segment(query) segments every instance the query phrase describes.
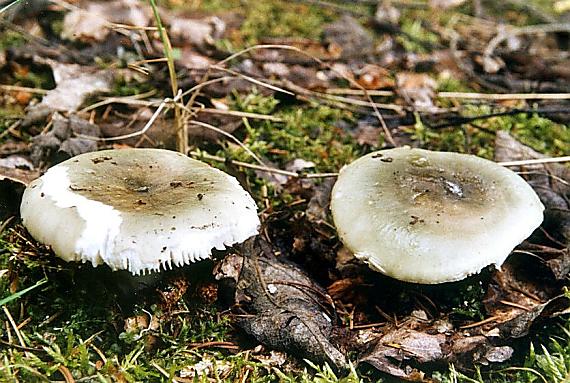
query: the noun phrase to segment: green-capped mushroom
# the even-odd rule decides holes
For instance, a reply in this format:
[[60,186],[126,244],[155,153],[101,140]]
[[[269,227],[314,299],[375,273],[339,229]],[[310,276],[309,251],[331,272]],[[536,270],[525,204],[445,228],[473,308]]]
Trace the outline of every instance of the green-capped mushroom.
[[107,264],[113,269],[125,269],[135,274],[183,265],[210,257],[212,248],[222,250],[231,245],[242,242],[258,233],[259,221],[255,202],[233,177],[204,163],[175,152],[157,149],[126,149],[122,150],[107,150],[79,155],[50,168],[44,175],[30,184],[24,193],[21,205],[21,215],[24,225],[35,239],[50,246],[57,255],[67,261],[90,262],[94,265]]
[[432,284],[460,280],[491,264],[501,266],[514,247],[530,235],[542,223],[544,207],[531,187],[517,174],[493,162],[471,155],[406,148],[397,148],[368,154],[342,169],[333,190],[331,204],[332,214],[341,240],[356,256],[378,271],[400,280],[419,283]]

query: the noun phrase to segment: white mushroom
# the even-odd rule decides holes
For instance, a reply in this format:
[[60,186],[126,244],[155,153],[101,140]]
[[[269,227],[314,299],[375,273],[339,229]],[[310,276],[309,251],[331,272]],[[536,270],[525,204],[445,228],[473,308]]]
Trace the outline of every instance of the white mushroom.
[[495,163],[475,156],[455,153],[434,152],[420,149],[398,148],[368,154],[342,169],[332,192],[331,209],[341,241],[358,257],[378,271],[400,280],[430,284],[460,280],[491,264],[501,266],[514,247],[530,235],[542,222],[544,208],[535,192],[519,175]]
[[113,269],[126,269],[135,274],[183,265],[210,257],[212,249],[222,250],[231,245],[242,242],[258,233],[259,221],[254,200],[239,184],[236,179],[204,163],[175,152],[156,149],[126,149],[93,152],[74,157],[51,168],[41,177],[30,184],[24,193],[21,206],[21,215],[24,225],[35,239],[50,246],[57,255],[67,261],[90,262],[94,265],[107,264]]

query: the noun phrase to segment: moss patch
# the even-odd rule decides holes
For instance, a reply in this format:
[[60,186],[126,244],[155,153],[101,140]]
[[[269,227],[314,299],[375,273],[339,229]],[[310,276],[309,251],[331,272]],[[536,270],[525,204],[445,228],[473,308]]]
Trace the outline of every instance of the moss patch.
[[[418,118],[414,127],[404,129],[421,147],[434,150],[451,151],[474,154],[485,158],[492,159],[494,154],[494,148],[495,132],[501,130],[510,132],[514,137],[523,143],[544,154],[552,156],[568,155],[568,142],[570,142],[570,130],[568,126],[556,123],[549,119],[541,117],[534,113],[521,113],[512,115],[489,118],[455,126],[438,129],[432,128]],[[478,116],[487,115],[497,111],[492,109],[488,106],[467,106],[463,114],[467,116]]]

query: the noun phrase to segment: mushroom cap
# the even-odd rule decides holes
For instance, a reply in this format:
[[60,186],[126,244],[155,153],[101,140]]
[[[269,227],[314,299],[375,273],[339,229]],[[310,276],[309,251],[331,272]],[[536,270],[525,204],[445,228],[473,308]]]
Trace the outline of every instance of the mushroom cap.
[[233,177],[202,162],[172,151],[156,149],[125,149],[93,152],[74,157],[51,168],[41,177],[32,182],[24,192],[20,210],[23,223],[35,239],[50,246],[57,255],[67,261],[91,262],[94,266],[104,263],[114,269],[126,269],[135,274],[183,265],[210,257],[212,248],[222,250],[257,234],[260,223],[255,202]]
[[332,192],[331,207],[334,221],[341,241],[360,259],[364,260],[372,268],[396,279],[416,283],[433,284],[460,280],[491,264],[501,265],[515,246],[529,236],[542,223],[544,207],[531,187],[517,174],[491,161],[470,155],[405,148],[397,148],[368,154],[342,169]]

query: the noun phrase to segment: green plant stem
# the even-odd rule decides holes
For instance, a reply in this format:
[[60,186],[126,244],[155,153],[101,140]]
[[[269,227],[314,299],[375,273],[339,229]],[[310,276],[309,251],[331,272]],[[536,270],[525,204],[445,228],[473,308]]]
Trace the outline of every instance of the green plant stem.
[[28,292],[46,283],[47,283],[47,279],[42,279],[35,284],[17,292],[12,294],[9,296],[0,300],[0,306],[2,306],[14,300],[19,298]]
[[[161,40],[163,44],[163,49],[167,62],[173,98],[177,96],[178,90],[177,77],[172,50],[172,46],[167,33],[162,23],[155,0],[149,0],[152,8],[154,17],[156,22]],[[175,104],[174,106],[177,137],[177,150],[185,154],[188,152],[188,140],[187,127],[182,120],[182,112],[179,106]]]
[[5,6],[1,9],[0,10],[0,15],[1,15],[5,12],[10,8],[15,5],[21,2],[23,0],[16,0],[11,3]]

